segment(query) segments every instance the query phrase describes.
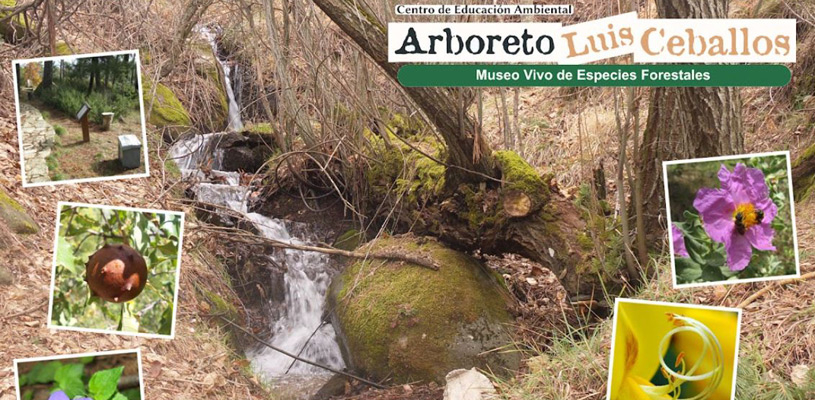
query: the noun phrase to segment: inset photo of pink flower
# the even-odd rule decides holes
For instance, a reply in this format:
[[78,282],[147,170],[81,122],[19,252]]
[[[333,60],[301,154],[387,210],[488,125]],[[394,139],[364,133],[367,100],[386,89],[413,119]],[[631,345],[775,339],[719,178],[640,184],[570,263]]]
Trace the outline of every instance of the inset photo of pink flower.
[[797,245],[789,152],[780,152],[663,162],[667,216],[670,227],[668,231],[675,287],[686,287],[716,284],[740,283],[800,276]]

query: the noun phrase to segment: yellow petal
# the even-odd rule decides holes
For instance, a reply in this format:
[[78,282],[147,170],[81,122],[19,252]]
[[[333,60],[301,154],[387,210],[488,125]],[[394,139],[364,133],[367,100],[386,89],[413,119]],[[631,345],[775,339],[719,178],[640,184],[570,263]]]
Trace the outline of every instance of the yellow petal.
[[[642,390],[641,385],[650,386],[654,386],[649,382],[641,378],[634,376],[630,378],[625,378],[617,398],[619,400],[655,400],[660,399],[670,400],[671,397],[664,395],[653,397],[648,395]],[[616,400],[613,396],[611,400]]]
[[[722,348],[724,367],[722,381],[709,400],[727,400],[731,398],[734,368],[736,337],[738,324],[738,313],[718,310],[694,309],[685,309],[680,313],[686,316],[695,319],[708,327],[716,336]],[[689,368],[697,361],[702,352],[701,340],[697,335],[690,333],[682,333],[674,337],[674,345],[685,354],[686,362]],[[713,360],[708,353],[695,373],[697,375],[711,371],[713,367]],[[706,381],[692,383],[696,392],[700,391]]]
[[630,392],[631,388],[626,389],[622,386],[630,386],[630,382],[639,381],[648,382],[657,371],[659,367],[659,358],[665,355],[659,353],[659,342],[664,334],[672,329],[673,325],[665,314],[666,307],[660,305],[620,302],[618,308],[617,322],[614,349],[615,353],[612,367],[611,390],[611,399],[628,399],[623,395],[623,391]]

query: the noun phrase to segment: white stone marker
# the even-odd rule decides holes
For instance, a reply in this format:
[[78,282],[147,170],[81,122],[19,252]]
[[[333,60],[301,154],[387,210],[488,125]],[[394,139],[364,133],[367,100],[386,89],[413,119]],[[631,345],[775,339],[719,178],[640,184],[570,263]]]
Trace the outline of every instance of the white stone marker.
[[101,112],[102,118],[102,128],[105,132],[106,131],[110,130],[112,123],[114,115],[114,113],[112,112],[103,112],[102,114]]
[[123,167],[129,169],[137,168],[140,166],[141,144],[138,138],[135,135],[130,134],[126,135],[122,135],[118,136],[118,152],[119,160]]

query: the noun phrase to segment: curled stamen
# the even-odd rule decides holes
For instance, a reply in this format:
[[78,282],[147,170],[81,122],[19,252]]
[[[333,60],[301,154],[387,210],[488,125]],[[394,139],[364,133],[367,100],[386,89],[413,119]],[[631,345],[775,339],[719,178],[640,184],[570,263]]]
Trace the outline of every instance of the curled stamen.
[[[686,382],[698,382],[708,379],[708,383],[701,392],[688,400],[697,400],[706,398],[721,384],[724,367],[723,350],[717,337],[708,327],[695,319],[671,313],[665,313],[676,327],[664,335],[659,345],[660,369],[663,375],[667,375],[668,384],[659,386],[640,385],[644,392],[654,399],[668,394],[673,399],[678,399],[681,394],[681,385]],[[673,336],[682,332],[689,332],[694,333],[700,337],[703,343],[702,351],[690,369],[686,369],[685,352],[681,350],[675,361],[674,370],[667,366],[662,356],[667,350],[667,346]],[[711,358],[713,367],[711,371],[699,374],[695,373],[709,353]]]

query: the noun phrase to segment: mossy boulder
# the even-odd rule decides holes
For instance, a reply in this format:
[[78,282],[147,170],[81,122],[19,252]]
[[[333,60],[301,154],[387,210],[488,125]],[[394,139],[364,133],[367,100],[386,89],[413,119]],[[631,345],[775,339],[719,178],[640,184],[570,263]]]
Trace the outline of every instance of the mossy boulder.
[[[4,21],[0,22],[0,33],[6,41],[12,43],[23,38],[27,28],[26,21],[22,14],[17,14],[17,15]],[[0,0],[0,7],[11,8],[18,6],[17,0]],[[0,20],[7,18],[11,14],[11,10],[6,12],[0,12]]]
[[512,317],[508,310],[509,295],[497,278],[474,258],[446,247],[431,239],[404,236],[379,239],[374,243],[363,246],[362,250],[397,252],[434,260],[441,268],[437,271],[410,263],[376,260],[365,261],[351,260],[347,268],[332,281],[328,296],[328,309],[333,310],[332,321],[338,333],[346,362],[355,372],[377,380],[388,379],[395,383],[422,381],[443,382],[446,374],[455,369],[476,367],[490,370],[498,374],[516,370],[520,361],[519,353],[512,350]]
[[183,105],[172,91],[166,86],[160,83],[155,86],[144,74],[142,77],[143,91],[143,96],[146,108],[149,108],[150,112],[148,118],[148,122],[158,128],[166,128],[169,132],[173,139],[190,130],[192,123],[189,114]]
[[4,189],[0,188],[0,222],[4,223],[13,232],[19,234],[34,234],[39,232],[39,227],[35,221],[31,218],[23,207],[7,193]]

